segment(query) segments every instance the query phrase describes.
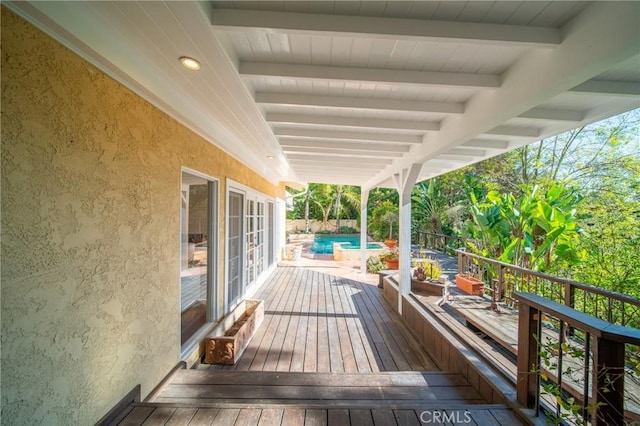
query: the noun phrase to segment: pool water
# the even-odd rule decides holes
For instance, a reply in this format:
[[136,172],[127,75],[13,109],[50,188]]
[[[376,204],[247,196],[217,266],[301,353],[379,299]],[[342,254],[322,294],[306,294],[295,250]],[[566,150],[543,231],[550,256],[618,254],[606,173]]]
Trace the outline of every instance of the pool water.
[[[346,249],[360,249],[360,235],[356,234],[350,234],[348,235],[317,235],[314,237],[314,241],[311,248],[311,252],[315,254],[333,254],[333,243],[347,243],[350,245],[344,244]],[[374,249],[379,248],[379,244],[368,244],[368,249]]]

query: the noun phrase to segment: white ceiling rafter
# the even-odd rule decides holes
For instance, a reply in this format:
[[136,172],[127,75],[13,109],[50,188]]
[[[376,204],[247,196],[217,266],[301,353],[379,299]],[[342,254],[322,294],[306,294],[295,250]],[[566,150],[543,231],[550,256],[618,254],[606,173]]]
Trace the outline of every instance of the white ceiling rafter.
[[313,158],[303,155],[296,154],[292,155],[287,155],[288,160],[298,160],[298,162],[310,161],[314,162],[325,163],[331,163],[336,162],[354,164],[354,161],[363,164],[388,165],[392,163],[392,160],[388,159],[359,158],[355,156],[348,158],[335,158],[330,156],[324,155],[318,155]]
[[532,119],[554,121],[561,121],[574,122],[578,123],[584,119],[584,113],[580,111],[566,110],[546,108],[533,108],[521,114],[517,117]]
[[340,67],[291,64],[277,64],[265,62],[240,62],[239,69],[239,74],[244,77],[273,77],[315,81],[341,81],[351,82],[355,81],[372,83],[419,86],[436,86],[469,87],[494,89],[500,87],[502,78],[498,75],[475,73],[466,73],[436,72],[350,67]]
[[329,148],[320,148],[312,147],[314,148],[296,147],[282,147],[286,155],[292,154],[311,155],[322,155],[340,157],[348,157],[352,158],[356,157],[361,158],[367,157],[378,158],[401,158],[404,154],[401,152],[370,150],[337,149]]
[[466,109],[463,103],[432,102],[422,101],[409,101],[390,99],[373,98],[342,96],[300,95],[288,93],[274,93],[256,92],[255,97],[256,103],[263,104],[293,106],[308,106],[321,107],[354,109],[398,111],[432,113],[457,114],[463,114]]
[[373,141],[393,143],[412,144],[418,144],[422,142],[422,137],[418,135],[398,134],[374,132],[354,131],[332,130],[325,130],[302,128],[289,128],[277,127],[273,129],[273,134],[281,139],[284,137],[307,138],[322,139],[337,139],[357,141]]
[[579,94],[583,94],[604,96],[635,97],[640,96],[640,81],[613,81],[592,79],[578,85],[570,89],[569,92]]
[[464,147],[481,148],[487,150],[506,150],[509,146],[509,141],[494,139],[473,139],[460,145]]
[[361,141],[357,142],[342,140],[329,140],[307,139],[290,139],[282,139],[279,144],[284,148],[315,148],[341,150],[365,150],[381,152],[398,153],[404,153],[409,152],[410,148],[409,145],[399,144],[389,144],[378,142],[369,142]]
[[510,126],[505,125],[501,126],[497,126],[484,132],[484,134],[505,136],[512,137],[521,137],[536,138],[541,135],[541,130],[537,128],[522,127],[516,126]]
[[420,132],[435,131],[439,130],[440,126],[439,122],[431,121],[417,121],[399,120],[377,119],[355,118],[332,116],[323,116],[308,114],[295,114],[273,113],[267,112],[265,116],[265,120],[270,123],[277,124],[304,125],[355,128],[383,129],[385,130],[404,131],[413,133]]
[[248,10],[214,9],[211,19],[213,26],[232,31],[245,31],[257,29],[278,34],[306,34],[371,38],[397,40],[435,40],[439,42],[455,42],[542,47],[552,48],[561,42],[561,32],[556,28],[476,23],[361,16],[330,15]]

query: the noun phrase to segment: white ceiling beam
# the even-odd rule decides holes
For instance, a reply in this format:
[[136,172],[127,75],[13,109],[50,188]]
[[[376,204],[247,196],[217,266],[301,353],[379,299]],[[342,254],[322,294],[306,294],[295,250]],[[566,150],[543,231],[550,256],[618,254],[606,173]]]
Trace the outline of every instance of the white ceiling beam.
[[456,42],[543,47],[553,47],[562,41],[560,30],[553,28],[476,23],[356,16],[281,12],[273,12],[250,10],[213,9],[211,19],[211,24],[225,30],[248,31],[259,29],[271,33],[358,37],[381,39],[447,42]]
[[288,78],[315,81],[365,82],[383,84],[458,87],[471,87],[495,89],[500,87],[502,78],[498,75],[474,73],[461,73],[414,71],[407,70],[325,66],[292,64],[280,64],[264,62],[241,62],[239,66],[239,74],[244,77],[269,77]]
[[478,148],[481,148],[489,150],[506,150],[509,146],[509,142],[504,140],[492,139],[473,139],[459,146]]
[[[334,167],[350,169],[354,169],[353,165],[353,161],[337,162],[331,162],[331,159],[327,159],[319,158],[317,162],[313,159],[306,156],[292,156],[296,158],[288,158],[288,162],[293,165],[299,166],[318,167]],[[357,169],[375,170],[379,170],[381,166],[376,162],[371,163],[365,162],[358,165]]]
[[310,182],[330,184],[350,185],[357,186],[361,186],[363,181],[365,181],[368,176],[358,177],[360,176],[352,177],[342,177],[334,175],[320,174],[315,175],[303,175],[298,177],[299,180],[306,182]]
[[367,176],[371,177],[377,173],[379,169],[370,168],[364,169],[360,168],[356,169],[352,167],[340,167],[329,165],[312,165],[306,164],[302,165],[294,163],[290,165],[295,170],[296,174],[305,173],[312,173],[330,175],[328,174],[340,176],[344,174],[348,175]]
[[618,81],[600,80],[592,79],[578,85],[569,90],[572,93],[590,95],[612,96],[629,97],[636,97],[640,96],[640,81],[635,81],[631,82],[625,81]]
[[313,125],[322,126],[381,129],[412,132],[438,131],[440,127],[440,123],[435,121],[413,121],[401,120],[379,119],[355,118],[331,116],[325,116],[306,114],[292,114],[267,112],[264,119],[269,123],[303,125]]
[[321,155],[311,158],[308,156],[297,154],[292,155],[288,155],[287,158],[289,160],[295,160],[319,162],[325,162],[330,163],[335,162],[348,163],[352,164],[354,168],[357,168],[362,161],[362,164],[366,164],[387,165],[392,164],[392,160],[384,159],[376,159],[368,158],[364,159],[352,158],[338,158],[327,156]]
[[484,150],[477,149],[459,148],[458,148],[454,148],[450,150],[445,154],[454,155],[466,156],[480,158],[485,157],[486,153]]
[[545,120],[574,122],[578,123],[582,121],[584,117],[584,113],[580,111],[558,109],[536,108],[532,109],[519,115],[518,118],[523,118]]
[[501,125],[493,128],[484,132],[485,134],[494,135],[499,135],[513,137],[531,137],[535,138],[541,135],[540,129],[534,128],[514,126]]
[[360,178],[365,179],[372,176],[373,172],[366,172],[353,170],[349,171],[338,171],[331,173],[327,173],[327,169],[322,170],[316,169],[308,169],[299,169],[295,170],[296,175],[300,176],[304,176],[306,178],[319,179],[318,182],[322,179],[331,176],[340,179],[341,177],[345,177]]
[[280,145],[284,148],[324,148],[336,150],[362,150],[382,152],[404,153],[409,152],[410,148],[409,145],[362,142],[357,142],[337,140],[298,139],[290,139],[289,138],[281,140]]
[[[450,116],[442,123],[441,130],[430,137],[429,141],[412,150],[411,154],[384,169],[375,177],[362,186],[365,190],[375,187],[403,169],[418,161],[425,161],[437,157],[442,153],[498,126],[510,119],[532,109],[557,96],[637,56],[640,49],[640,39],[637,32],[640,27],[640,2],[617,2],[613,5],[606,2],[593,2],[563,28],[564,40],[555,50],[530,49],[518,61],[502,74],[503,82],[500,89],[493,91],[480,91],[467,102],[465,115],[459,116]],[[603,31],[602,28],[615,28],[615,31]]]
[[465,111],[465,105],[461,103],[452,103],[396,100],[392,99],[384,99],[330,96],[289,94],[264,92],[257,92],[255,96],[255,103],[269,105],[298,106],[307,106],[337,108],[347,108],[371,110],[382,110],[415,112],[432,113],[463,114]]
[[475,158],[470,156],[444,153],[440,154],[436,157],[435,158],[439,160],[445,160],[449,162],[449,163],[453,162],[464,163],[469,163],[475,160]]
[[280,137],[285,137],[331,139],[336,139],[360,141],[394,142],[408,144],[418,144],[422,142],[422,136],[417,135],[395,134],[391,134],[367,132],[359,132],[336,130],[328,130],[301,128],[289,128],[277,127],[272,130],[274,135]]
[[294,147],[284,147],[283,150],[286,155],[292,154],[296,154],[314,156],[319,154],[323,155],[339,157],[361,157],[384,158],[400,158],[405,154],[398,152],[383,152],[372,150],[355,150],[347,149],[339,150],[328,148],[316,148]]

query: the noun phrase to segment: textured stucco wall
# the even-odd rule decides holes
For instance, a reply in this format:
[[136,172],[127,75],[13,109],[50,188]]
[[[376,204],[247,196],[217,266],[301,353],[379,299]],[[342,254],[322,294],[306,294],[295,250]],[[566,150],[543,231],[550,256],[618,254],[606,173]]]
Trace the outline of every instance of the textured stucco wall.
[[[143,398],[179,360],[179,230],[181,165],[220,178],[220,218],[224,219],[224,188],[227,177],[273,196],[281,191],[212,145],[184,127],[6,9],[2,7],[2,168],[1,219],[2,293],[1,304],[2,424],[92,424],[138,383],[142,384]],[[224,220],[220,221],[220,256],[223,260]]]

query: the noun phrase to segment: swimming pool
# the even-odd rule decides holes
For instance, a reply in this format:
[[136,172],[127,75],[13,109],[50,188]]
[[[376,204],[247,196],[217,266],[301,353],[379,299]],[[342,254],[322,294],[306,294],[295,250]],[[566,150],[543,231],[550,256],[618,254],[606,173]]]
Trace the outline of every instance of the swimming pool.
[[333,243],[348,243],[350,247],[356,247],[360,248],[360,234],[346,234],[344,235],[315,235],[313,245],[312,243],[311,252],[315,254],[333,254]]

